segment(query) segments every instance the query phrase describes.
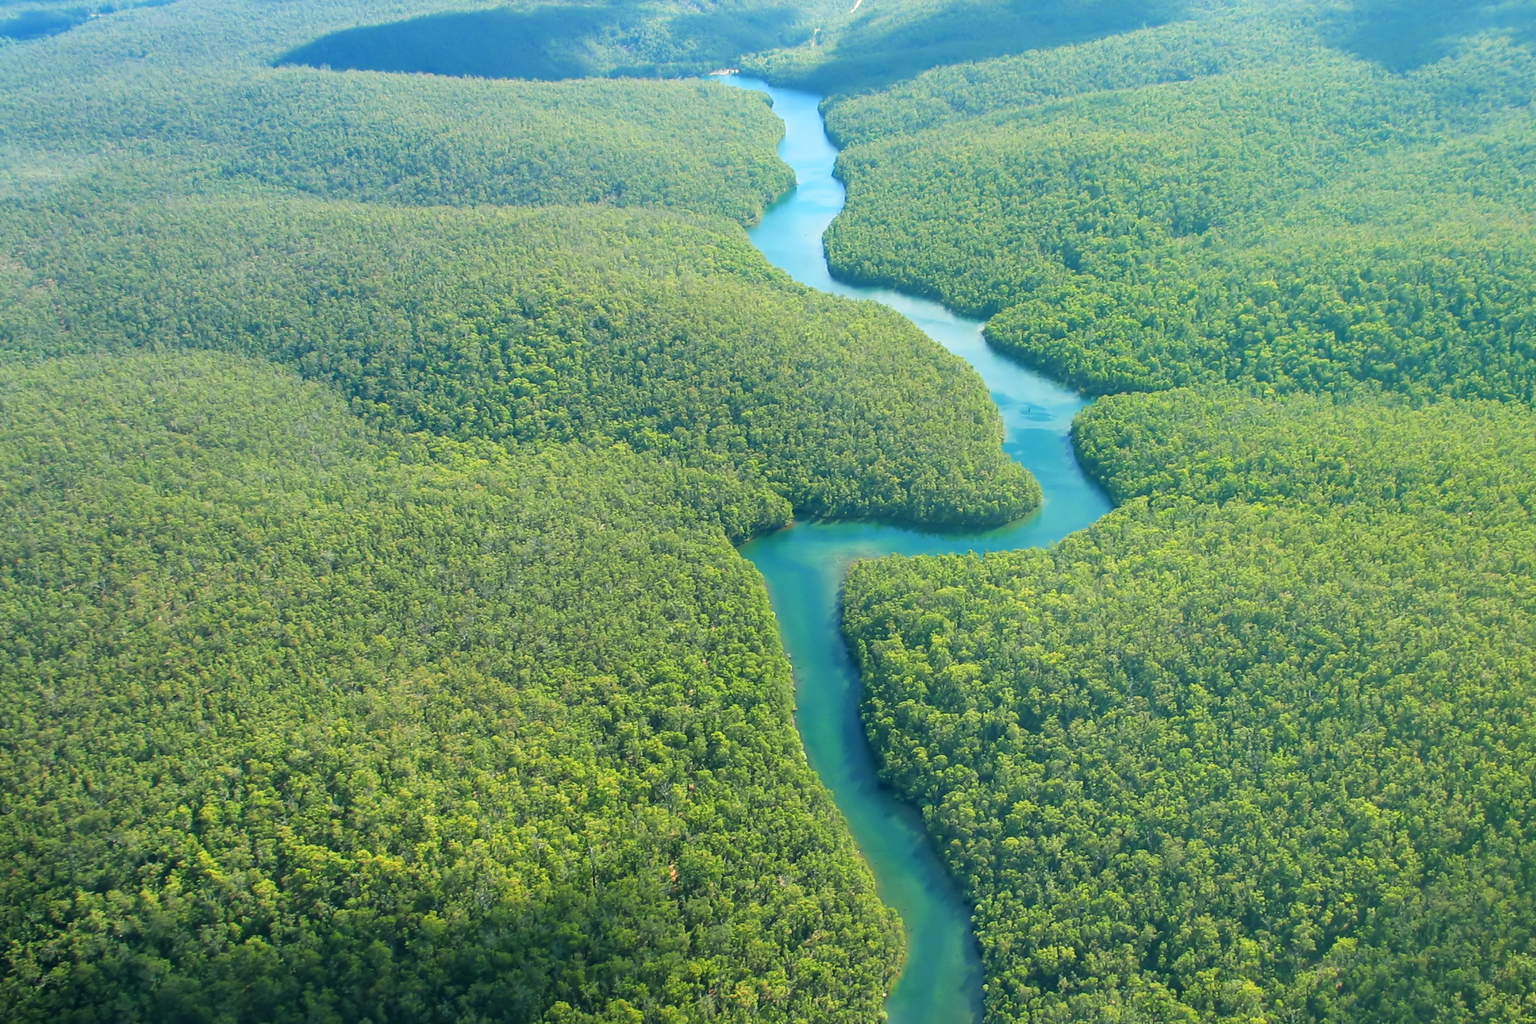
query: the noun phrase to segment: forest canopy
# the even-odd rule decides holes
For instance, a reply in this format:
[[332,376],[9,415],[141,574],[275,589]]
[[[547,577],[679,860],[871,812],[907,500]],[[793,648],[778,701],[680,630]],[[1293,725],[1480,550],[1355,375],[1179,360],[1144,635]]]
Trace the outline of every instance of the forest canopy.
[[1536,483],[1536,283],[1530,278],[1532,41],[1524,4],[1229,4],[1169,24],[1050,51],[931,71],[887,90],[828,103],[850,204],[827,238],[830,260],[844,277],[918,291],[986,317],[990,342],[1101,398],[1074,425],[1077,455],[1120,506],[1093,527],[1045,551],[862,562],[847,580],[844,628],[866,677],[865,725],[888,783],[915,803],[976,912],[990,1021],[1467,1021],[1522,1020],[1536,996],[1531,724],[1536,697]]
[[7,1020],[550,1021],[869,1019],[900,939],[792,731],[790,681],[761,584],[725,539],[783,521],[788,507],[772,493],[613,448],[552,447],[510,458],[501,448],[368,429],[332,391],[268,364],[218,353],[78,356],[0,370],[0,613],[9,642],[0,666],[0,766],[6,798],[0,809],[0,930],[5,948],[0,1011]]
[[1347,389],[1362,381],[1410,394],[1531,401],[1533,393],[1530,142],[1536,62],[1513,28],[1464,38],[1442,60],[1399,74],[1330,46],[1315,10],[1237,5],[1216,14],[1070,48],[929,73],[886,93],[833,102],[828,124],[847,146],[838,165],[849,186],[849,207],[828,235],[829,258],[844,277],[922,291],[966,311],[989,316],[988,338],[1048,373],[1095,394],[1220,382],[1251,382],[1281,391]]
[[781,84],[827,93],[863,92],[911,77],[929,68],[1060,46],[1170,21],[1184,15],[1183,0],[926,0],[897,3],[875,0],[852,5],[824,0],[719,0],[708,4],[650,3],[537,4],[427,14],[407,20],[349,28],[322,36],[283,55],[278,62],[315,66],[523,79],[561,79],[589,76],[684,75],[737,66]]
[[293,189],[318,197],[403,205],[519,205],[592,204],[665,207],[719,215],[750,224],[773,198],[793,184],[793,176],[772,152],[783,126],[759,96],[695,83],[585,81],[565,83],[502,82],[293,69],[233,68],[211,74],[139,69],[132,76],[38,90],[23,89],[0,99],[19,161],[30,155],[39,175],[60,164],[59,153],[76,153],[108,193],[138,187],[142,179],[177,190],[206,191],[233,181]]
[[846,629],[866,674],[866,724],[889,782],[919,805],[950,866],[975,903],[993,1020],[1116,1020],[1126,1009],[1152,1020],[1516,1020],[1536,992],[1526,961],[1535,923],[1530,720],[1536,695],[1536,601],[1533,580],[1536,418],[1527,409],[1452,401],[1418,409],[1378,398],[1265,400],[1242,395],[1171,392],[1105,399],[1081,421],[1078,445],[1124,506],[1050,551],[867,562],[854,567],[847,584]]
[[976,376],[888,310],[808,292],[768,266],[742,232],[794,178],[773,152],[782,128],[761,97],[697,81],[512,82],[270,66],[283,53],[328,32],[442,12],[446,3],[326,4],[182,0],[104,15],[50,38],[0,46],[0,623],[9,641],[0,654],[0,1013],[6,1020],[600,1024],[875,1019],[901,958],[903,937],[793,731],[791,679],[761,579],[730,545],[803,513],[878,515],[934,525],[996,523],[1034,507],[1039,488],[1000,452],[1000,419]]
[[742,61],[745,68],[777,82],[826,93],[859,93],[907,79],[931,68],[1032,51],[1042,51],[1172,20],[1184,14],[1183,0],[954,0],[920,0],[898,3],[870,0],[855,5],[841,21],[831,21],[810,45],[753,54]]
[[14,216],[18,258],[32,273],[12,283],[27,298],[0,315],[0,334],[11,357],[136,348],[212,348],[275,359],[336,387],[358,410],[409,430],[520,446],[548,441],[624,442],[639,450],[767,482],[812,515],[880,516],[936,525],[1000,523],[1023,515],[1038,504],[1038,485],[1002,454],[1000,418],[975,374],[890,310],[812,293],[770,268],[734,225],[705,219],[591,208],[414,210],[266,198],[221,202],[192,199],[113,209],[90,193],[63,211]]
[[799,514],[882,517],[930,527],[991,526],[1034,509],[1040,489],[1001,453],[998,415],[977,377],[887,310],[808,292],[768,266],[742,234],[795,179],[774,153],[781,127],[761,97],[696,81],[656,81],[733,61],[776,80],[823,90],[850,202],[826,240],[840,277],[919,292],[988,319],[990,342],[1100,400],[1073,431],[1078,457],[1122,507],[1049,551],[862,563],[848,579],[843,627],[866,675],[865,724],[887,782],[918,807],[976,914],[990,1021],[1455,1022],[1525,1020],[1536,1000],[1531,717],[1536,692],[1536,344],[1532,177],[1533,20],[1529,3],[1008,0],[497,6],[453,0],[180,0],[117,10],[11,5],[0,57],[0,622],[10,642],[0,654],[0,1016],[20,1021],[513,1022],[564,1024],[874,1020],[901,959],[903,937],[794,735],[792,683],[761,580],[730,546]]
[[323,67],[494,78],[559,80],[568,78],[700,74],[732,64],[744,53],[804,43],[814,30],[804,23],[805,12],[792,5],[769,6],[752,3],[719,3],[700,11],[683,4],[608,3],[604,4],[558,4],[432,14],[388,24],[363,26],[332,33],[282,55],[278,63]]

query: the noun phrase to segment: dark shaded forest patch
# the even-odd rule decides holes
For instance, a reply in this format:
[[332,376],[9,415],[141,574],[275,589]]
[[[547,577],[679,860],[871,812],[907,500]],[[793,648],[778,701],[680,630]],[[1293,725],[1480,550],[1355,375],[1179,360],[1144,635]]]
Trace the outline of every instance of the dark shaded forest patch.
[[618,13],[609,8],[558,6],[523,12],[504,9],[432,15],[386,24],[348,29],[326,35],[285,55],[279,62],[340,69],[443,74],[448,76],[555,80],[585,76],[591,73],[590,55],[582,52],[582,41],[615,21]]
[[807,76],[808,84],[830,93],[882,87],[935,67],[994,58],[1088,41],[1179,19],[1184,14],[1184,0],[1009,0],[1003,3],[965,0],[959,3],[937,3],[904,7],[897,14],[877,7],[862,15],[836,40],[831,59]]
[[[166,6],[175,0],[141,0],[135,3],[105,3],[94,6],[42,7],[31,7],[0,20],[0,39],[26,41],[44,38],[68,31],[93,19],[136,8]],[[0,3],[0,7],[17,5]]]
[[30,10],[0,21],[0,37],[19,40],[29,40],[62,33],[84,22],[89,17],[84,11]]
[[1461,41],[1482,33],[1506,34],[1526,44],[1536,41],[1536,2],[1527,0],[1358,0],[1351,11],[1334,19],[1326,34],[1331,45],[1400,73],[1426,65],[1450,55]]
[[618,5],[550,5],[525,10],[501,9],[431,15],[387,24],[348,29],[326,35],[281,57],[278,63],[356,70],[429,73],[447,76],[547,80],[613,75],[644,76],[700,70],[753,50],[798,43],[804,34],[796,35],[797,12],[788,8],[727,9],[706,13],[674,14],[663,9]]

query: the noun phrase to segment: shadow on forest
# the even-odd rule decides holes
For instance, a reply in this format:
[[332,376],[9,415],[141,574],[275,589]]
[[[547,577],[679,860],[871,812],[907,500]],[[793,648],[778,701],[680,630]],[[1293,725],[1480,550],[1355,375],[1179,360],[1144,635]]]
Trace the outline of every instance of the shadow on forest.
[[331,67],[336,69],[434,73],[443,75],[554,80],[591,74],[591,56],[582,43],[619,20],[615,8],[580,6],[550,6],[529,11],[495,10],[431,15],[393,23],[342,30],[320,38],[283,56],[278,63]]
[[668,16],[666,11],[629,4],[591,5],[570,4],[430,15],[393,23],[349,29],[329,34],[284,55],[277,63],[355,70],[434,73],[448,76],[556,80],[599,75],[652,74],[727,61],[747,51],[800,42],[793,32],[798,15],[789,8],[740,9]]
[[0,38],[23,40],[39,38],[64,32],[84,22],[88,18],[83,10],[29,10],[10,18],[0,19]]
[[912,4],[893,17],[889,8],[871,7],[841,34],[827,63],[809,76],[817,87],[828,92],[881,87],[938,66],[980,60],[1088,41],[1178,19],[1183,14],[1184,0],[974,0],[953,3]]
[[[93,5],[76,5],[52,8],[35,8],[22,11],[12,16],[0,19],[0,39],[27,41],[63,33],[90,20],[133,8],[165,6],[173,0],[130,0],[122,3],[98,2]],[[8,5],[0,0],[0,7]]]
[[1526,44],[1536,43],[1536,0],[1358,0],[1351,11],[1335,19],[1328,31],[1329,42],[1341,49],[1399,72],[1421,67],[1450,55],[1461,40],[1485,32],[1509,35]]

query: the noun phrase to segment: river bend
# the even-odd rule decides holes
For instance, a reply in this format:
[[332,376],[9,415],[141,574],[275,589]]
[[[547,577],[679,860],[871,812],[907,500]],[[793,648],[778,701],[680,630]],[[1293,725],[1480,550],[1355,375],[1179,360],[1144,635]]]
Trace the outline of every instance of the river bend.
[[1047,545],[1092,523],[1111,508],[1106,496],[1083,475],[1069,444],[1070,423],[1086,400],[992,350],[982,339],[982,322],[957,316],[936,303],[887,290],[852,286],[833,280],[825,259],[821,235],[844,206],[845,189],[833,175],[837,151],[825,133],[817,95],[772,87],[759,80],[729,76],[726,84],[768,93],[787,130],[778,153],[795,171],[798,186],[772,205],[749,235],[768,260],[805,285],[842,296],[877,301],[904,314],[939,344],[969,362],[983,378],[1001,412],[1006,428],[1005,451],[1036,475],[1045,496],[1041,509],[1031,517],[995,530],[970,534],[936,534],[871,522],[805,522],[752,541],[741,549],[764,575],[797,683],[797,724],[811,765],[831,792],[874,875],[881,900],[898,911],[908,933],[907,961],[886,1004],[890,1024],[973,1024],[981,1019],[981,971],[969,909],[928,840],[919,814],[882,787],[860,717],[861,682],[840,630],[840,587],[850,561],[893,554],[910,555],[1003,550]]

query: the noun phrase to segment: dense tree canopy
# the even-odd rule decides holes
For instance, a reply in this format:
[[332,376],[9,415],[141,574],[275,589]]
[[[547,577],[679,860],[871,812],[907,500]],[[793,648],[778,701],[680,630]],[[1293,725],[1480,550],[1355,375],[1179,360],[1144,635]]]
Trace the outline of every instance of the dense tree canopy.
[[849,184],[849,208],[827,238],[832,263],[845,276],[922,290],[960,308],[991,316],[989,338],[1063,380],[1098,394],[1209,381],[1256,381],[1286,390],[1331,389],[1369,380],[1403,392],[1530,401],[1533,391],[1530,146],[1536,63],[1518,33],[1468,38],[1443,60],[1400,74],[1331,46],[1314,10],[1258,12],[1241,5],[1234,11],[1071,48],[931,73],[889,92],[833,103],[827,116],[834,131],[850,144],[839,165]]
[[75,357],[0,371],[0,616],[7,641],[0,663],[0,945],[0,1015],[11,1021],[503,1021],[870,1020],[900,939],[792,731],[790,682],[761,583],[725,539],[782,521],[788,508],[770,492],[612,449],[557,448],[510,457],[496,447],[368,431],[332,393],[268,364],[208,353]]
[[1417,409],[1373,398],[1272,400],[1179,392],[1107,399],[1079,425],[1079,446],[1127,504],[1054,550],[862,563],[849,576],[845,625],[867,675],[866,723],[890,782],[919,803],[953,871],[972,897],[988,975],[988,1015],[999,1021],[1120,1020],[1127,1011],[1152,1020],[1474,1021],[1523,1019],[1536,993],[1529,966],[1536,935],[1532,714],[1536,702],[1535,419],[1528,410],[1457,402]]
[[889,310],[812,293],[771,269],[735,226],[693,218],[589,209],[420,211],[308,202],[186,200],[114,210],[89,193],[59,210],[13,217],[20,258],[35,275],[15,286],[30,297],[0,316],[0,333],[12,355],[126,348],[216,348],[276,359],[335,385],[357,405],[414,430],[517,444],[546,440],[625,441],[639,449],[770,481],[798,507],[818,515],[880,515],[929,523],[997,523],[1023,515],[1038,503],[1038,486],[1002,453],[1000,419],[976,376]]
[[[182,0],[103,13],[38,2],[20,14],[67,31],[0,46],[0,924],[0,1016],[20,1021],[519,1022],[557,1024],[874,1020],[903,941],[793,733],[791,684],[761,581],[728,545],[802,512],[956,526],[994,524],[1034,508],[1039,489],[1000,453],[998,417],[976,377],[886,310],[809,293],[766,266],[741,233],[794,179],[772,152],[781,128],[761,97],[693,81],[512,82],[287,66],[282,61],[469,75],[665,74],[772,44],[744,66],[825,90],[851,204],[827,239],[834,269],[988,315],[991,342],[1105,399],[1077,423],[1077,453],[1123,507],[1050,551],[863,563],[847,581],[845,630],[867,676],[866,725],[889,782],[917,804],[975,910],[992,1021],[1268,1023],[1525,1021],[1535,1008],[1536,463],[1531,4],[1507,3],[1022,0],[624,6]],[[443,65],[443,39],[468,27],[496,39]]]
[[848,578],[844,625],[867,676],[866,725],[889,782],[919,805],[955,876],[975,902],[990,1020],[1483,1021],[1525,1019],[1536,998],[1531,722],[1536,698],[1536,417],[1536,279],[1531,278],[1530,98],[1536,78],[1528,5],[1306,4],[1275,11],[1236,2],[1174,24],[1058,50],[931,72],[893,89],[830,104],[851,202],[827,244],[843,274],[920,290],[985,316],[991,342],[1102,398],[1074,426],[1078,456],[1123,507],[1051,551],[862,563]]
[[782,83],[823,93],[854,93],[898,82],[935,67],[1060,46],[1166,22],[1181,15],[1186,5],[1180,0],[907,0],[898,4],[872,0],[851,5],[841,17],[831,14],[822,17],[808,45],[759,47],[742,61],[744,68]]
[[816,31],[812,23],[828,4],[721,0],[702,5],[653,1],[627,4],[548,4],[429,14],[386,24],[361,26],[327,34],[283,55],[281,62],[344,69],[420,72],[493,78],[554,80],[605,75],[650,76],[700,74],[734,64],[743,53],[802,44]]
[[1338,509],[1376,508],[1410,514],[1447,513],[1484,524],[1525,521],[1536,511],[1536,481],[1529,472],[1536,463],[1536,435],[1528,409],[1491,402],[1440,402],[1417,406],[1373,395],[1293,395],[1281,401],[1260,401],[1238,392],[1181,390],[1110,397],[1093,404],[1073,425],[1078,456],[1118,503],[1142,496],[1185,495],[1203,502],[1243,501]]
[[793,184],[793,176],[772,152],[783,126],[758,96],[712,88],[705,83],[615,82],[528,83],[236,67],[212,72],[149,68],[41,88],[20,88],[0,102],[11,141],[44,165],[60,151],[135,158],[135,171],[170,178],[183,188],[234,178],[293,188],[320,197],[415,205],[535,205],[585,203],[679,208],[751,222],[771,199]]
[[976,377],[887,310],[809,293],[766,265],[741,232],[794,178],[773,154],[781,129],[762,98],[696,81],[518,83],[270,67],[285,51],[328,32],[441,11],[443,2],[274,4],[260,0],[184,0],[92,19],[52,39],[0,46],[0,620],[0,657],[0,1017],[15,1021],[508,1022],[867,1021],[877,1017],[904,941],[794,735],[790,679],[761,580],[729,545],[803,511],[949,524],[996,522],[1034,507],[1038,488],[1001,454],[999,419]]

